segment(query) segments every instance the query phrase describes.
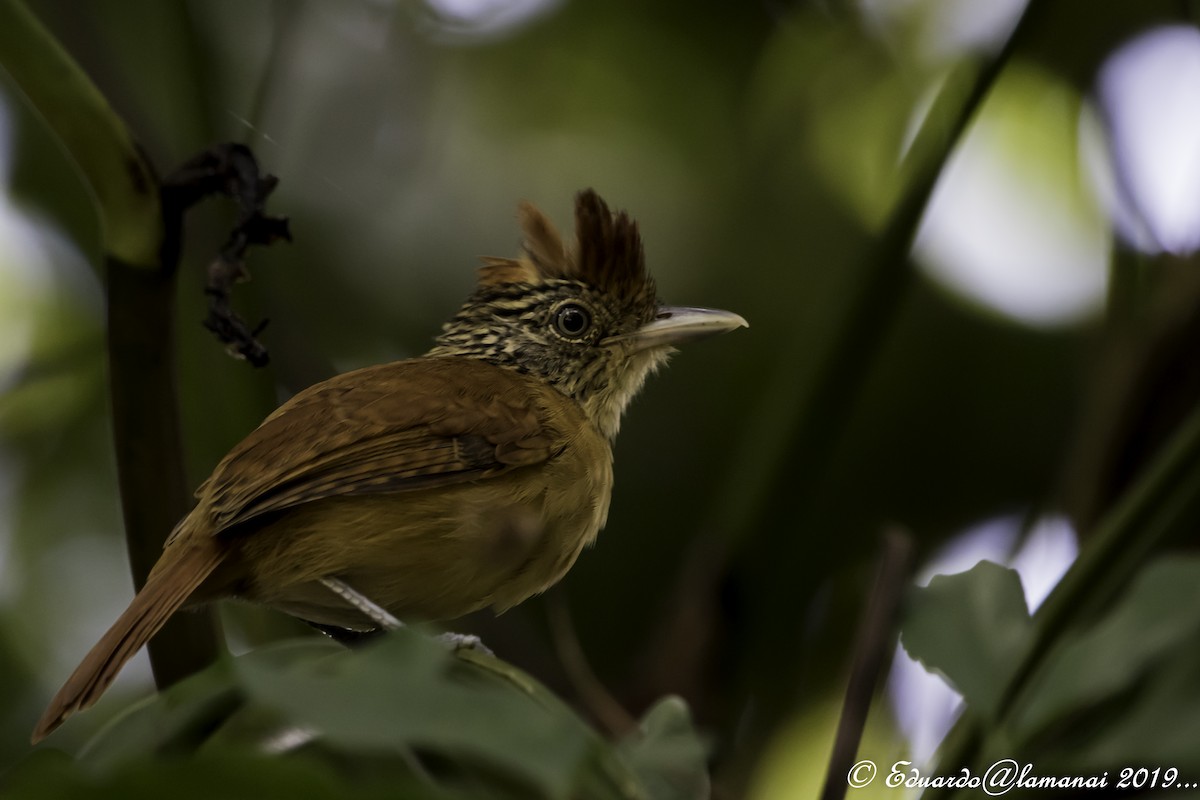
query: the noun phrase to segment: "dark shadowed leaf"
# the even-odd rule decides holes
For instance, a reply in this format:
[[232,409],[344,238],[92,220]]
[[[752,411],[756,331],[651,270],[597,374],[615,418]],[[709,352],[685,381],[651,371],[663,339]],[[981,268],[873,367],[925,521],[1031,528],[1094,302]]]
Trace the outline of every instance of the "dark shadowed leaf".
[[[1157,668],[1139,681],[1142,688],[1136,695],[1128,712],[1113,718],[1109,724],[1095,728],[1095,741],[1069,754],[1073,769],[1102,769],[1116,765],[1159,765],[1181,769],[1181,778],[1190,784],[1200,779],[1200,648],[1194,644],[1183,652],[1161,661]],[[1192,643],[1198,641],[1193,633]]]
[[90,741],[81,754],[80,760],[101,770],[111,769],[126,762],[142,759],[149,755],[182,755],[194,752],[243,702],[242,694],[235,685],[228,662],[222,661],[140,704],[133,706],[103,729]]
[[[1014,735],[1026,740],[1067,715],[1080,712],[1144,683],[1147,687],[1132,715],[1143,722],[1134,729],[1126,725],[1112,726],[1110,739],[1134,746],[1146,744],[1146,736],[1168,743],[1175,740],[1174,735],[1192,731],[1188,753],[1196,751],[1200,682],[1195,671],[1176,674],[1179,661],[1189,653],[1180,647],[1180,642],[1195,642],[1200,635],[1200,557],[1164,559],[1145,568],[1109,615],[1087,630],[1069,633],[1047,658],[1046,667],[1033,678],[1014,717]],[[1150,673],[1173,674],[1171,680],[1146,680]],[[1181,693],[1175,699],[1163,694],[1168,685]],[[1157,707],[1160,713],[1148,714],[1151,707]],[[1135,751],[1126,749],[1127,759]]]
[[0,794],[8,800],[110,800],[158,800],[164,797],[181,800],[336,800],[352,795],[364,799],[404,798],[414,800],[447,800],[452,797],[463,798],[410,782],[355,786],[349,792],[347,782],[328,767],[313,761],[294,758],[271,758],[229,753],[192,759],[160,759],[131,761],[110,772],[98,773],[54,751],[39,751],[11,771],[0,784]]

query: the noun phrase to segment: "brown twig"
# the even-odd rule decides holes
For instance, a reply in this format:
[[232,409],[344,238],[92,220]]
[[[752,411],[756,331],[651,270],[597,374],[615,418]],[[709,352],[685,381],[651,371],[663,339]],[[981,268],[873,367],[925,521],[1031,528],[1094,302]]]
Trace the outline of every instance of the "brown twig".
[[264,211],[265,202],[279,183],[274,176],[260,174],[258,164],[249,148],[239,143],[226,143],[212,148],[188,162],[163,183],[163,207],[178,215],[204,197],[214,194],[222,194],[238,202],[239,214],[228,239],[208,268],[205,292],[209,299],[209,311],[204,323],[235,357],[244,358],[257,368],[269,364],[269,352],[256,338],[268,322],[263,321],[251,329],[232,308],[231,296],[233,285],[250,277],[244,261],[246,250],[253,245],[267,245],[281,239],[291,241],[287,218],[267,215]]
[[878,574],[859,629],[849,681],[820,800],[842,800],[847,788],[847,776],[858,749],[878,680],[896,636],[896,620],[908,578],[913,544],[910,535],[898,528],[885,532],[883,552]]
[[559,590],[547,594],[545,601],[553,646],[562,666],[581,701],[598,723],[614,738],[619,738],[637,729],[637,722],[612,695],[598,678],[591,667],[575,632],[563,592]]

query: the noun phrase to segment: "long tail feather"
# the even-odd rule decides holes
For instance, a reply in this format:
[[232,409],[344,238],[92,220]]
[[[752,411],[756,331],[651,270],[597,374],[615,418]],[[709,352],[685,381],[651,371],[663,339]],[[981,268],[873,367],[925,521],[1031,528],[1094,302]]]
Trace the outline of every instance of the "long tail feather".
[[36,744],[54,730],[73,713],[93,705],[113,681],[121,669],[166,622],[223,559],[224,549],[214,537],[204,536],[170,546],[152,572],[146,584],[104,636],[97,642],[52,700],[33,732],[31,741]]

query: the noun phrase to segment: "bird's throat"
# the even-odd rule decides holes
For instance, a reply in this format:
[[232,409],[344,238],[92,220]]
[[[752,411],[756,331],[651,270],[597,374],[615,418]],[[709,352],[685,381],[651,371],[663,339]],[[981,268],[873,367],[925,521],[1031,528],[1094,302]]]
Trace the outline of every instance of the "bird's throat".
[[611,442],[618,433],[623,413],[649,377],[666,364],[674,350],[669,348],[658,348],[633,354],[623,361],[620,373],[587,389],[578,392],[575,398],[580,404],[586,415],[603,435]]

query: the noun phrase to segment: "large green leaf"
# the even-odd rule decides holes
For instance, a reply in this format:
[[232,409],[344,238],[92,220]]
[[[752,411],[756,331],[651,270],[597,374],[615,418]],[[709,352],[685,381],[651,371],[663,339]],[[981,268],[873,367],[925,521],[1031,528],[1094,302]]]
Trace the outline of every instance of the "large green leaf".
[[1108,711],[1109,717],[1130,717],[1125,723],[1104,726],[1103,744],[1095,747],[1095,755],[1112,763],[1142,752],[1148,759],[1168,752],[1198,754],[1200,738],[1200,671],[1195,670],[1199,648],[1185,645],[1200,641],[1200,557],[1180,557],[1158,561],[1146,567],[1107,616],[1091,627],[1066,635],[1046,657],[1045,667],[1032,678],[1012,717],[1013,736],[1019,741],[1030,740],[1054,726],[1108,702],[1126,700]]
[[454,675],[457,660],[441,645],[403,630],[356,652],[336,652],[322,657],[298,660],[282,670],[259,659],[240,659],[236,665],[239,680],[254,703],[276,711],[295,724],[314,731],[324,744],[350,751],[402,752],[415,748],[427,748],[444,755],[490,764],[529,784],[532,796],[568,798],[578,778],[599,750],[600,739],[573,716],[544,708],[524,695]]
[[[473,651],[450,652],[444,645],[404,629],[353,651],[315,637],[263,648],[236,659],[228,659],[128,711],[103,730],[75,762],[46,747],[36,752],[5,780],[38,798],[46,785],[71,796],[141,796],[141,787],[165,780],[211,788],[207,771],[199,782],[186,777],[196,770],[237,771],[254,759],[273,755],[286,763],[311,761],[332,772],[301,796],[325,797],[322,787],[340,777],[346,790],[417,781],[431,797],[674,800],[706,796],[709,790],[704,747],[693,728],[686,705],[678,698],[666,698],[645,717],[640,731],[615,746],[603,740],[589,725],[533,678],[496,658]],[[292,767],[274,766],[287,782]],[[167,758],[177,774],[158,764]]]
[[154,172],[124,123],[84,71],[32,13],[18,0],[0,0],[0,65],[15,82],[71,156],[91,190],[101,219],[106,253],[130,265],[142,268],[156,268],[163,234],[157,181]]
[[982,561],[964,573],[935,576],[926,587],[915,589],[910,597],[902,629],[901,641],[907,652],[929,670],[942,676],[963,695],[969,708],[988,719],[995,718],[1002,695],[1019,657],[1027,645],[1030,627],[1030,620],[1019,576],[1016,572],[988,561]]

